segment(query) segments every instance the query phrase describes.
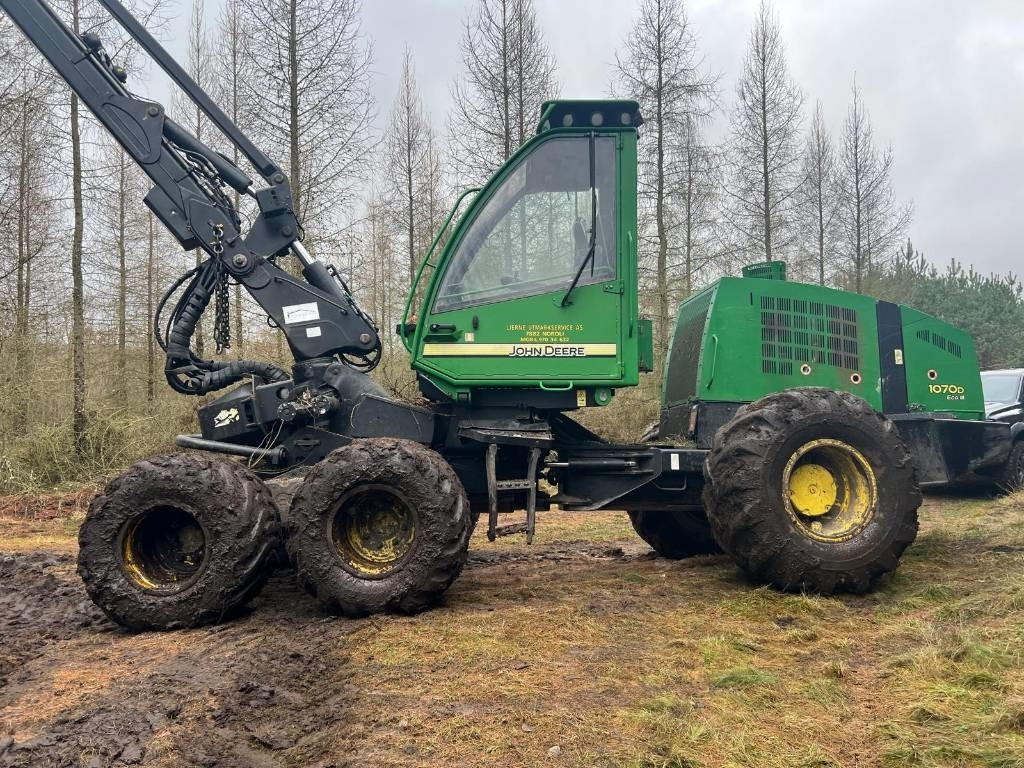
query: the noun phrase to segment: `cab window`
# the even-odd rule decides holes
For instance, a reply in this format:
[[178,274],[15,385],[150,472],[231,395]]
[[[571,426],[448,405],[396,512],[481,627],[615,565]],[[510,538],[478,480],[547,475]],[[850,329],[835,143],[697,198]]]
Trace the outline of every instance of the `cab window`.
[[[615,139],[606,136],[593,139],[595,185],[591,186],[591,137],[583,136],[548,139],[526,155],[484,205],[457,246],[441,282],[433,310],[439,312],[542,293],[567,289],[582,264],[588,261],[577,285],[606,281],[615,278]],[[593,245],[593,258],[586,260]]]

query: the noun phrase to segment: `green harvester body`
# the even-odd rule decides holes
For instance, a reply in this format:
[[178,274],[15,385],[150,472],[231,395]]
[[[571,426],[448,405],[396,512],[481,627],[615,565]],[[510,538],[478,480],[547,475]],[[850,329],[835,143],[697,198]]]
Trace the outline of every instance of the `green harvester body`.
[[883,413],[942,413],[960,419],[983,419],[984,411],[979,368],[973,342],[967,333],[917,310],[846,291],[784,280],[784,266],[778,262],[746,269],[744,277],[724,277],[680,305],[663,377],[663,408],[670,409],[697,402],[747,403],[773,392],[800,386],[815,386],[852,392]]
[[[487,402],[487,394],[520,392],[522,401],[564,409],[608,405],[616,389],[638,384],[640,373],[654,369],[651,322],[640,317],[637,278],[637,129],[641,122],[635,101],[558,101],[545,103],[538,130],[474,196],[441,246],[441,233],[417,273],[399,331],[422,385],[438,397],[471,405]],[[965,332],[911,308],[844,291],[787,281],[783,262],[767,262],[746,267],[743,277],[725,277],[681,303],[663,371],[663,410],[678,416],[696,403],[743,404],[784,389],[815,385],[855,393],[881,413],[933,413],[959,419],[982,419],[984,412],[979,370],[972,340]]]

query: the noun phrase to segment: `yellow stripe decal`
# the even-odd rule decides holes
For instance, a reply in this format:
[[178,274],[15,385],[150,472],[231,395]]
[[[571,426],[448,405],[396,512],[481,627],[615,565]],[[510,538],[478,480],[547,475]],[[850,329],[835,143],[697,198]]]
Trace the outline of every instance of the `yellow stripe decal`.
[[577,344],[535,344],[531,343],[517,344],[440,343],[426,343],[423,347],[423,357],[467,357],[472,356],[505,357],[614,357],[617,353],[617,345],[605,343]]

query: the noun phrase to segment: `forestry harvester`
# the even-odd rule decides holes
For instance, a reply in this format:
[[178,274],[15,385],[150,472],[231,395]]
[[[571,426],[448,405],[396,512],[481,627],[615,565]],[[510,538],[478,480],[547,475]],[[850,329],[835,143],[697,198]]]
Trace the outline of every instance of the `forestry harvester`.
[[[378,327],[359,307],[339,273],[304,249],[286,173],[252,143],[117,0],[99,1],[246,158],[257,180],[173,121],[161,105],[134,95],[95,33],[75,35],[43,0],[0,0],[0,5],[154,184],[144,202],[186,249],[202,248],[209,257],[170,287],[157,314],[155,333],[164,352],[169,386],[186,396],[228,391],[198,409],[201,434],[178,436],[180,447],[202,450],[158,456],[136,463],[95,498],[80,531],[79,571],[90,595],[111,618],[130,628],[175,628],[220,620],[254,596],[277,561],[282,539],[302,585],[330,609],[347,615],[420,610],[437,601],[463,568],[477,516],[486,516],[489,538],[516,530],[532,541],[537,510],[627,510],[638,534],[663,556],[680,557],[725,550],[753,580],[789,590],[864,592],[893,568],[916,534],[921,484],[950,482],[1004,462],[1009,450],[1008,425],[986,422],[973,342],[962,332],[909,308],[859,295],[786,281],[782,265],[771,262],[721,280],[682,304],[664,370],[662,420],[652,439],[635,444],[611,444],[570,418],[579,409],[604,407],[654,365],[651,323],[639,316],[637,278],[637,139],[642,117],[633,101],[552,101],[543,105],[537,132],[487,182],[459,198],[416,274],[397,334],[406,348],[426,407],[394,400],[367,375],[382,354]],[[241,284],[284,335],[295,361],[290,371],[259,361],[202,359],[191,348],[193,333],[212,300],[223,335],[229,282]],[[282,474],[302,477],[283,524],[265,479]],[[253,199],[260,213],[246,226],[231,201],[232,190]],[[525,523],[498,527],[498,514],[525,509]],[[288,258],[298,260],[301,278],[281,267]]]

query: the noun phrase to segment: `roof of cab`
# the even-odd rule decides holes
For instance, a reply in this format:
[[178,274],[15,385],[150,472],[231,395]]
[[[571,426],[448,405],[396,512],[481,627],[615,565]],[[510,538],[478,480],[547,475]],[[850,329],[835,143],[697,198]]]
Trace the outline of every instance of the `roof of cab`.
[[638,102],[630,100],[553,100],[545,102],[542,106],[537,132],[539,134],[551,129],[563,127],[593,128],[637,128],[644,123]]

